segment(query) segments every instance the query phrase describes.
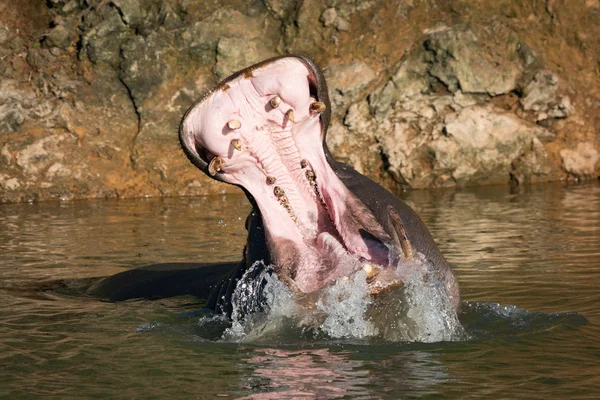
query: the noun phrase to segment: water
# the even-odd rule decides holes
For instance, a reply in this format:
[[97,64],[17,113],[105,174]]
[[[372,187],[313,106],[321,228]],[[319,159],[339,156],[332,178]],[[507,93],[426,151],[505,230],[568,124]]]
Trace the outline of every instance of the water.
[[[459,191],[413,192],[404,195],[426,222],[455,271],[460,282],[463,305],[459,316],[467,336],[465,340],[426,343],[369,339],[368,330],[352,331],[359,325],[347,326],[349,334],[336,336],[335,319],[319,331],[298,328],[297,313],[278,295],[278,319],[255,321],[254,337],[248,338],[243,326],[229,327],[216,317],[201,312],[202,306],[195,298],[109,303],[58,290],[60,279],[87,285],[85,280],[156,262],[230,261],[239,259],[245,238],[244,221],[249,208],[243,196],[0,205],[0,398],[178,398],[200,399],[217,397],[271,399],[290,398],[600,398],[600,183],[566,187],[558,184],[536,186],[513,193],[501,186]],[[436,313],[423,313],[422,318],[436,319]],[[218,339],[229,328],[227,340]]]

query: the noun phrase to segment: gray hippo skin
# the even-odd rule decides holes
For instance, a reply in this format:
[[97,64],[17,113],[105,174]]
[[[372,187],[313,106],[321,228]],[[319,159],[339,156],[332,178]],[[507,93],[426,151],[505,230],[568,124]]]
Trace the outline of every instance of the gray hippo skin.
[[247,220],[248,240],[242,260],[216,290],[210,303],[226,313],[229,309],[228,302],[237,280],[255,261],[262,260],[267,264],[272,264],[280,280],[299,296],[309,295],[361,269],[367,272],[373,296],[399,284],[387,272],[402,264],[410,266],[415,258],[426,261],[436,278],[443,280],[452,303],[457,307],[459,303],[458,285],[453,273],[421,219],[407,204],[373,181],[334,159],[326,145],[326,135],[331,115],[330,104],[325,79],[315,63],[304,55],[290,55],[270,59],[240,71],[223,81],[197,101],[186,111],[180,124],[179,137],[183,150],[193,164],[212,178],[241,187],[254,207]]

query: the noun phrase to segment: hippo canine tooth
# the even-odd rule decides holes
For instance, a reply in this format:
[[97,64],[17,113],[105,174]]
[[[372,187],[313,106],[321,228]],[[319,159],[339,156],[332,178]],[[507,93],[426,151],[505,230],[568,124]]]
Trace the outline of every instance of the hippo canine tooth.
[[389,221],[393,229],[393,233],[392,238],[397,246],[401,248],[403,253],[404,259],[413,259],[415,255],[416,251],[414,249],[412,244],[409,239],[404,225],[399,215],[396,211],[392,206],[388,206]]
[[317,101],[312,103],[309,108],[311,114],[317,114],[322,112],[326,109],[326,105],[324,103],[320,102]]
[[210,162],[208,167],[208,171],[211,176],[215,176],[217,172],[221,171],[221,169],[225,164],[225,160],[219,156],[215,156]]
[[241,143],[239,139],[233,139],[231,142],[231,144],[236,150],[241,151],[242,149]]
[[231,120],[229,121],[228,121],[227,125],[229,129],[234,130],[239,129],[241,126],[241,124],[239,120]]
[[293,109],[289,109],[286,113],[285,115],[287,119],[291,122],[294,122],[295,120],[295,115]]
[[277,108],[281,103],[281,99],[277,96],[273,96],[275,97],[271,98],[269,102],[271,107],[273,108]]

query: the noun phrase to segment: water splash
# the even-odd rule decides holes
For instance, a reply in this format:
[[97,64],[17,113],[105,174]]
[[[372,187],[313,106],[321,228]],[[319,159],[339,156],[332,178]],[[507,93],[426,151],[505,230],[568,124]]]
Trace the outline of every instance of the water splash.
[[262,261],[258,261],[249,268],[238,282],[232,297],[232,304],[231,327],[227,328],[221,337],[225,340],[232,341],[250,340],[260,338],[268,333],[277,331],[284,323],[286,319],[291,318],[297,315],[295,298],[293,294],[277,277],[273,271],[272,266],[265,266]]
[[[420,255],[418,262],[421,268],[415,268],[406,281],[407,317],[417,327],[409,333],[410,340],[421,342],[455,341],[465,339],[465,331],[461,324],[446,287],[446,282],[433,270],[433,266],[425,260],[424,256]],[[427,271],[423,275],[417,271]]]
[[408,341],[431,342],[460,340],[465,338],[464,330],[459,321],[443,281],[435,278],[433,267],[421,256],[409,264],[399,264],[394,274],[405,284],[376,296],[372,296],[366,273],[361,270],[325,288],[313,298],[299,299],[278,279],[271,266],[266,266],[261,262],[255,263],[238,282],[232,297],[231,325],[222,333],[222,339],[228,341],[244,341],[263,340],[283,332],[295,332],[300,336],[310,333],[316,338],[323,337],[338,339],[369,339],[391,341]]
[[319,328],[327,335],[334,338],[348,338],[363,339],[369,337],[373,337],[378,334],[378,330],[369,319],[367,315],[367,311],[372,302],[367,284],[366,273],[361,270],[354,274],[353,278],[347,279],[340,279],[332,286],[324,290],[322,295],[316,303],[317,309],[323,313],[325,317]]

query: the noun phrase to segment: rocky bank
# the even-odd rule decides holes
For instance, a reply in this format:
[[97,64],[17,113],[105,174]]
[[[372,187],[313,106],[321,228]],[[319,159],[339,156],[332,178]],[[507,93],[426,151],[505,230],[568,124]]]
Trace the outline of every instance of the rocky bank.
[[231,72],[271,56],[299,51],[312,57],[326,70],[334,111],[328,142],[334,155],[392,189],[511,183],[516,185],[539,181],[597,179],[600,175],[600,0],[462,1],[429,0],[359,1],[264,0],[260,1],[124,0],[57,0],[20,2],[0,0],[0,202],[74,198],[197,195],[238,190],[206,178],[189,163],[178,146],[177,129],[182,113],[199,96]]

